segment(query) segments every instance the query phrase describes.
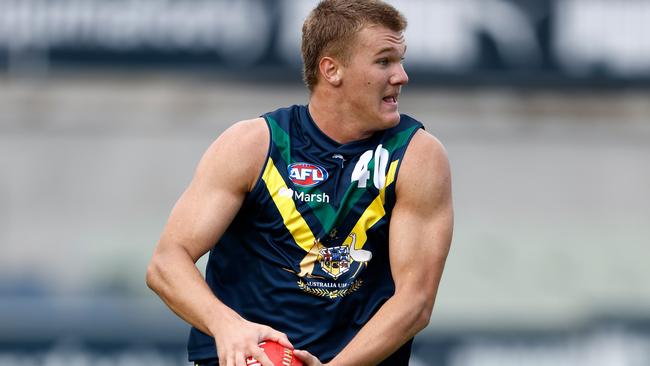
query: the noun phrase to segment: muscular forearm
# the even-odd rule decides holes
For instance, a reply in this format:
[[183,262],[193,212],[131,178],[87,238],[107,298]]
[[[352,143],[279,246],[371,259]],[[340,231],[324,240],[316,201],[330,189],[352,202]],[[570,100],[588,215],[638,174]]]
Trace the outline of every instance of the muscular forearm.
[[188,253],[179,248],[171,248],[167,250],[160,250],[155,253],[147,270],[147,285],[160,296],[170,309],[183,319],[203,332],[210,335],[214,336],[214,324],[218,324],[222,320],[240,318],[237,314],[217,299],[210,289]]
[[430,301],[431,297],[411,291],[398,292],[387,301],[353,339],[328,365],[334,366],[361,365],[376,365],[395,351],[425,327],[428,323],[432,308]]

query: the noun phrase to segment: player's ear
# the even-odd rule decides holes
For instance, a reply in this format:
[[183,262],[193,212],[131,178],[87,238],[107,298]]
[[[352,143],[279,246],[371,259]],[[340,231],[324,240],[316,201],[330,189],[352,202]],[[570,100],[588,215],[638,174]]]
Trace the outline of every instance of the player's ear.
[[339,62],[335,59],[327,56],[320,59],[319,66],[319,70],[324,82],[327,82],[333,86],[339,86],[341,83],[341,71]]

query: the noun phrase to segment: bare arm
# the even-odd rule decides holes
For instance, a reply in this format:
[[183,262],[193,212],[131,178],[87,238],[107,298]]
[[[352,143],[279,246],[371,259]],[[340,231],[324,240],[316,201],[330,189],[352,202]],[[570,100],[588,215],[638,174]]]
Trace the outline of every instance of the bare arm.
[[[329,364],[334,365],[375,365],[393,353],[428,324],[451,241],[453,221],[450,174],[447,156],[441,144],[425,131],[419,131],[409,146],[401,167],[396,189],[397,199],[391,218],[389,244],[391,269],[395,285],[395,293],[378,311],[351,341]],[[309,366],[320,364],[315,358],[302,351],[297,353]]]
[[147,270],[147,284],[180,317],[205,333],[214,337],[218,346],[220,359],[229,365],[243,364],[245,356],[257,356],[260,361],[265,358],[256,345],[263,339],[275,339],[290,345],[285,335],[268,327],[248,322],[220,301],[211,291],[195,264],[200,257],[212,248],[230,224],[240,208],[247,192],[251,190],[262,168],[268,147],[269,133],[262,118],[237,123],[222,134],[208,149],[200,161],[192,181],[173,209]]

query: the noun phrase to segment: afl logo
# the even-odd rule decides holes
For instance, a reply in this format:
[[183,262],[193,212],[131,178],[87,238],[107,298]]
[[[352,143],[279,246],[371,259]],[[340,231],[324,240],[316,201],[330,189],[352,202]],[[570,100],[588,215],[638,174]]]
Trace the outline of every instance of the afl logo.
[[303,187],[311,187],[319,185],[328,178],[328,174],[325,169],[317,165],[303,162],[295,163],[288,166],[288,171],[289,177],[293,183]]

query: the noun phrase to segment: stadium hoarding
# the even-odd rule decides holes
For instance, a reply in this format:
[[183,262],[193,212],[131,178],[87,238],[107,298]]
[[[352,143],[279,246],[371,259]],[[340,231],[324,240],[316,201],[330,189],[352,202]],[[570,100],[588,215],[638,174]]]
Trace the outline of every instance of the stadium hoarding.
[[[217,70],[260,76],[271,67],[276,71],[275,75],[295,75],[300,66],[300,27],[307,13],[317,1],[260,0],[6,0],[0,3],[0,64],[9,71],[33,64],[55,68],[68,66],[161,66],[173,68],[195,66],[203,70]],[[641,36],[650,34],[650,2],[639,0],[604,1],[595,0],[392,0],[393,4],[405,13],[409,21],[407,36],[409,51],[406,61],[409,71],[429,81],[483,83],[584,83],[591,85],[604,83],[650,85],[650,38]]]

